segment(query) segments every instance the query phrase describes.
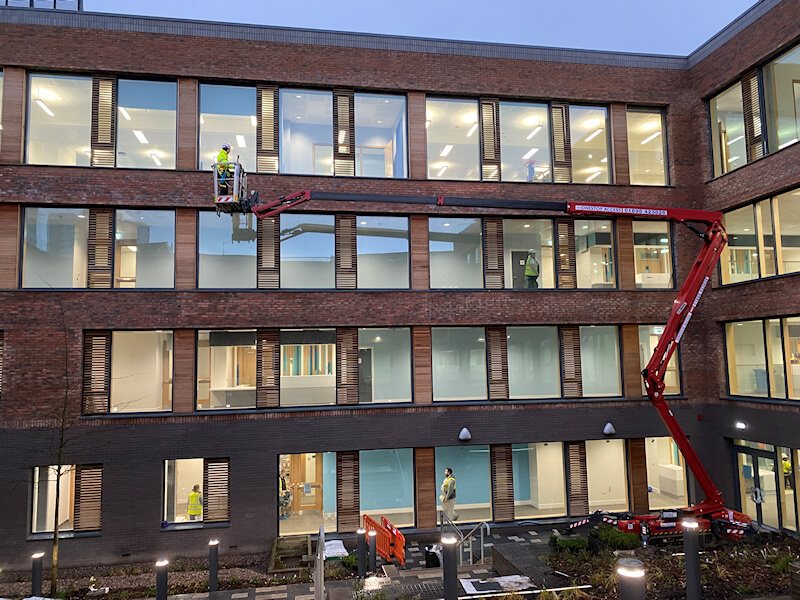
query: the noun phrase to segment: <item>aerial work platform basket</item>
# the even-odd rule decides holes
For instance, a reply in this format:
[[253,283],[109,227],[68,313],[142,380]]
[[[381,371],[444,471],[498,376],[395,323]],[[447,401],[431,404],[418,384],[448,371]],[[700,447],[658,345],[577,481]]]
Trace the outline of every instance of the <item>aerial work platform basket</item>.
[[214,177],[214,197],[217,214],[223,213],[250,213],[258,200],[258,193],[249,194],[247,186],[247,175],[242,165],[238,162],[217,162],[212,166]]

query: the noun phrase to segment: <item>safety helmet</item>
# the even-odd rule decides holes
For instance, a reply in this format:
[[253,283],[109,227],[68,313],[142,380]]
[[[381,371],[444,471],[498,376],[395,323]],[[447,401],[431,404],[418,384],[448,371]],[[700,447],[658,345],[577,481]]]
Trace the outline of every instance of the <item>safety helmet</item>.
[[535,253],[535,249],[529,249],[528,253],[530,254],[534,254]]
[[229,151],[231,150],[231,145],[228,143],[223,143],[222,145],[222,149]]
[[785,454],[782,455],[783,460],[788,460],[788,456]]

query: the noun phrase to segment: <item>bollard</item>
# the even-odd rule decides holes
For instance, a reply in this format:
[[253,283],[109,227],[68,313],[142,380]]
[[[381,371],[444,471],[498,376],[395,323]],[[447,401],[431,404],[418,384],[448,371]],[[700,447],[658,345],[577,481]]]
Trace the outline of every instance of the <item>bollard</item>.
[[369,530],[368,534],[369,536],[369,571],[373,573],[377,573],[377,554],[376,550],[377,541],[376,539],[377,535],[377,531],[373,530]]
[[362,579],[366,577],[367,565],[367,551],[366,530],[362,528],[357,529],[358,541],[358,577]]
[[42,559],[45,553],[41,552],[32,555],[32,574],[31,595],[35,597],[42,597]]
[[156,600],[167,600],[168,578],[168,568],[169,560],[163,559],[155,563],[156,577]]
[[619,596],[620,600],[645,600],[646,587],[645,574],[642,561],[630,558],[622,558],[617,563],[617,572],[619,576]]
[[218,591],[218,556],[219,540],[211,540],[209,543],[209,592],[214,592]]
[[682,520],[686,585],[686,596],[687,600],[700,600],[702,596],[699,550],[699,528],[697,520],[693,518],[686,518]]
[[458,541],[457,537],[453,534],[444,534],[441,539],[442,547],[442,559],[444,594],[444,600],[457,600],[458,596],[458,549],[457,545]]

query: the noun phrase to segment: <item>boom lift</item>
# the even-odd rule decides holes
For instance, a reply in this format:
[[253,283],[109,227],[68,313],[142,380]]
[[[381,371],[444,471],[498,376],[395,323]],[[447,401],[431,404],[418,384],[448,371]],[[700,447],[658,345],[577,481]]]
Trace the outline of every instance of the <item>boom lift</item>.
[[662,511],[658,514],[634,516],[630,513],[615,513],[601,512],[572,524],[572,528],[600,520],[612,523],[622,530],[642,535],[668,536],[682,533],[681,517],[689,516],[697,518],[700,531],[734,539],[753,533],[752,519],[747,515],[725,507],[720,490],[715,486],[663,396],[667,366],[683,336],[685,330],[719,260],[727,239],[720,212],[571,202],[535,202],[520,200],[402,196],[316,192],[306,190],[281,197],[261,207],[255,203],[242,212],[252,212],[259,219],[269,218],[308,200],[398,203],[556,211],[578,216],[615,216],[667,220],[685,225],[702,240],[703,245],[673,304],[670,316],[654,352],[642,374],[647,395],[663,420],[705,496],[703,501],[678,511]]

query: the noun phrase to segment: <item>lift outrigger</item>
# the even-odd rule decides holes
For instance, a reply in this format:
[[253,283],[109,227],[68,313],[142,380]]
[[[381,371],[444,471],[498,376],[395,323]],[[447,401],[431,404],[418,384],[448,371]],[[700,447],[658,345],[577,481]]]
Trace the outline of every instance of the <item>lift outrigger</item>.
[[[247,201],[232,202],[215,200],[219,212],[221,203],[233,209],[221,211],[252,213],[259,219],[269,218],[309,200],[371,202],[556,211],[578,216],[614,216],[666,220],[684,225],[702,240],[703,245],[673,304],[670,316],[652,356],[642,374],[647,395],[663,420],[705,496],[703,501],[680,510],[661,511],[657,514],[637,515],[626,512],[618,513],[600,512],[571,524],[570,529],[604,520],[622,530],[642,536],[679,536],[682,532],[682,517],[696,517],[700,531],[736,540],[755,532],[749,515],[725,507],[722,494],[711,479],[663,396],[667,366],[678,346],[725,247],[727,239],[720,212],[679,209],[569,202],[540,202],[479,198],[446,198],[442,196],[402,196],[316,192],[305,190],[281,197],[264,205],[259,205],[257,192]],[[246,179],[242,189],[246,190]]]

